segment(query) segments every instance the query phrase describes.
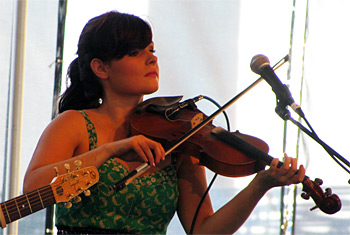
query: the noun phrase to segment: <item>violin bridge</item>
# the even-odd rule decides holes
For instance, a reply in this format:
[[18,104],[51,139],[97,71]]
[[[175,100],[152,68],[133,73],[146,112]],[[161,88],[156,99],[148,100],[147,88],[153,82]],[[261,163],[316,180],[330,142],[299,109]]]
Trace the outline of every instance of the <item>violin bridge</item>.
[[195,115],[191,120],[191,127],[193,128],[199,124],[203,121],[203,113],[199,113]]

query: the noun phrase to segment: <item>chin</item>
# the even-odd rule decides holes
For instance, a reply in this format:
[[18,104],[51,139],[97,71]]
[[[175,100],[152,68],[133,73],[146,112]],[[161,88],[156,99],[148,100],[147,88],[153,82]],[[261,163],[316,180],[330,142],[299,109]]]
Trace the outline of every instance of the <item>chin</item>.
[[158,92],[158,88],[156,89],[143,92],[145,93],[143,94],[148,95],[156,92],[157,90]]
[[158,84],[155,86],[149,87],[149,89],[146,89],[145,94],[151,94],[157,91],[158,91],[159,87]]

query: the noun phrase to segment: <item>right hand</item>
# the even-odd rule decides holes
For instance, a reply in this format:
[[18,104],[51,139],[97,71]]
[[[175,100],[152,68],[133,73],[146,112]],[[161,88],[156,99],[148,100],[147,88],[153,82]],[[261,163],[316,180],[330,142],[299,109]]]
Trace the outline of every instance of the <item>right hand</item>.
[[161,144],[142,135],[136,135],[131,137],[111,143],[109,143],[115,145],[112,147],[116,147],[116,151],[112,151],[112,155],[116,156],[121,159],[125,161],[137,161],[148,162],[152,166],[154,166],[160,162],[160,161],[165,159],[165,151]]

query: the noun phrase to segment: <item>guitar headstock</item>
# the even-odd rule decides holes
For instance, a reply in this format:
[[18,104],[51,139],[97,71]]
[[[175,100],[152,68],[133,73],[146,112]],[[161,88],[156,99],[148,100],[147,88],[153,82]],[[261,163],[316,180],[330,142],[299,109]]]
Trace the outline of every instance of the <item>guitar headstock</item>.
[[306,178],[302,183],[303,185],[303,189],[301,189],[305,192],[301,194],[302,198],[307,200],[311,197],[314,201],[316,205],[316,206],[310,209],[311,210],[318,208],[322,211],[327,214],[333,214],[337,212],[341,209],[341,202],[338,196],[332,193],[331,189],[327,188],[324,193],[320,186],[323,183],[321,179],[315,179],[315,181],[313,181],[308,178]]
[[81,169],[78,166],[76,170],[70,172],[68,165],[66,168],[68,173],[61,175],[57,175],[57,176],[50,185],[51,185],[54,196],[56,203],[61,202],[67,202],[74,198],[77,203],[80,199],[78,195],[84,192],[87,197],[90,191],[86,190],[99,181],[99,174],[97,168],[93,166],[88,167]]

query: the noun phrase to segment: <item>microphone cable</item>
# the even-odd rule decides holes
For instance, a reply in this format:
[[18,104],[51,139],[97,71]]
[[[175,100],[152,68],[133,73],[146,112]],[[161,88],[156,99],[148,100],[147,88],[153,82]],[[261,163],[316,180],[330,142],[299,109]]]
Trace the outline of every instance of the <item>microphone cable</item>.
[[[208,193],[216,179],[218,174],[216,173],[215,173],[212,179],[202,197],[198,205],[195,213],[193,218],[189,234],[192,235],[193,233],[194,228],[198,215],[198,214],[206,196],[207,196]],[[204,99],[208,100],[218,107],[220,110],[221,106],[221,105],[211,98],[207,96],[203,96]],[[227,130],[230,131],[230,124],[228,116],[226,112],[224,111],[223,110],[223,114],[225,118],[227,125]]]

